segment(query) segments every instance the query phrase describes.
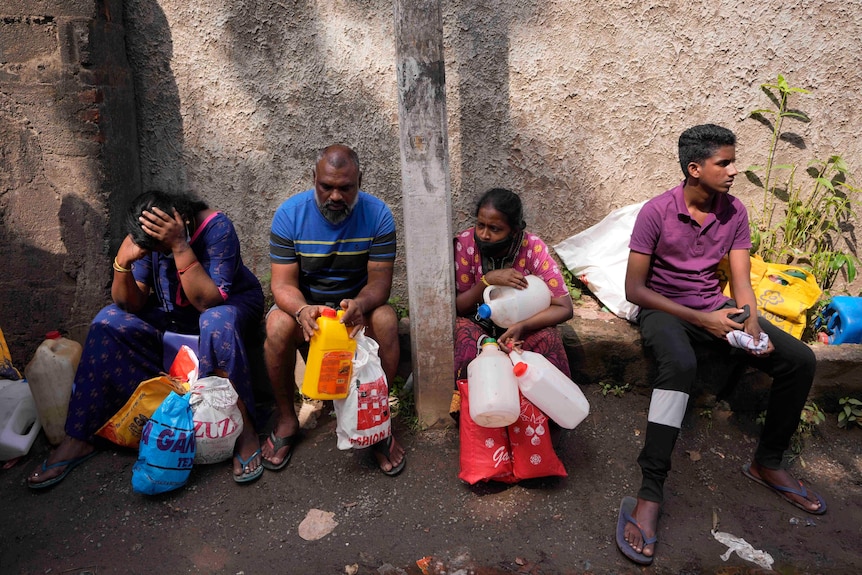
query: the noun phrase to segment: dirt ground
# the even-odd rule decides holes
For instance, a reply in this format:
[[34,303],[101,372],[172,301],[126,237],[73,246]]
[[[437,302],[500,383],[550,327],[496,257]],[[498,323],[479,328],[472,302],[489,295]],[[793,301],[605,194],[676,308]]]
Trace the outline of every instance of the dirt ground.
[[[1,471],[0,572],[4,574],[172,574],[189,573],[238,574],[421,574],[418,561],[430,557],[426,573],[490,574],[505,573],[558,574],[698,573],[749,574],[766,572],[733,554],[725,563],[721,556],[728,549],[711,535],[713,525],[772,555],[775,571],[787,574],[841,574],[862,572],[862,429],[841,430],[833,413],[806,442],[802,455],[793,462],[793,472],[824,495],[829,509],[825,516],[808,516],[743,476],[739,470],[752,454],[758,430],[755,412],[735,412],[693,404],[678,443],[660,526],[657,557],[652,567],[643,570],[624,559],[614,544],[614,530],[621,497],[635,494],[640,475],[635,460],[641,445],[649,399],[644,389],[604,397],[596,385],[584,388],[593,410],[577,429],[564,433],[559,451],[569,477],[526,482],[512,486],[486,484],[470,487],[458,480],[458,435],[455,429],[412,432],[400,421],[395,428],[408,449],[408,465],[400,477],[388,478],[376,470],[362,452],[341,452],[335,447],[335,419],[324,408],[285,471],[265,473],[259,482],[244,487],[233,484],[228,463],[195,467],[187,487],[154,498],[133,493],[130,482],[135,453],[108,449],[72,472],[64,482],[43,492],[30,491],[24,475],[46,456],[48,445],[41,436],[29,455],[12,468]],[[332,513],[337,526],[319,540],[307,541],[299,536],[299,524],[313,508]]]

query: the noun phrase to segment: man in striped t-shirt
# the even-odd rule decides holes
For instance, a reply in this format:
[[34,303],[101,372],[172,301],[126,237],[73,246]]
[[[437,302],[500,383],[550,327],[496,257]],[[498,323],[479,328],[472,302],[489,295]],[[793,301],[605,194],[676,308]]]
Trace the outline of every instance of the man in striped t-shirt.
[[[278,408],[278,417],[274,430],[262,447],[263,465],[269,469],[282,469],[290,459],[299,429],[293,401],[296,348],[311,338],[322,308],[326,306],[345,310],[342,319],[353,337],[365,327],[367,334],[378,342],[381,364],[388,381],[393,381],[399,361],[398,322],[394,309],[388,305],[396,250],[396,233],[392,213],[384,202],[360,190],[362,174],[357,154],[348,146],[332,145],[321,151],[312,172],[314,188],[291,197],[279,206],[273,219],[270,238],[271,286],[275,304],[267,317],[265,354],[268,372]],[[393,438],[373,447],[383,473],[394,475],[402,470],[405,462],[404,450]]]

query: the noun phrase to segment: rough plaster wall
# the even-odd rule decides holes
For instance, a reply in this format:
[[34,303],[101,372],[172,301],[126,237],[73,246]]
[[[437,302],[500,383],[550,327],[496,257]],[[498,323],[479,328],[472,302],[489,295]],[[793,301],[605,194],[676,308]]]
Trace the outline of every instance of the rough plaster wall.
[[0,257],[3,272],[0,276],[0,324],[17,366],[23,368],[47,330],[58,329],[82,341],[89,320],[107,300],[110,271],[107,258],[111,234],[117,235],[109,212],[125,193],[134,193],[137,183],[137,139],[134,132],[134,100],[125,59],[123,30],[112,21],[112,14],[122,15],[121,0],[68,0],[61,2],[22,0],[0,4]]
[[[551,245],[595,223],[611,209],[654,196],[682,179],[676,158],[676,139],[682,130],[695,123],[715,122],[735,130],[739,138],[738,162],[741,167],[763,162],[769,131],[747,116],[750,110],[769,104],[757,87],[783,72],[793,84],[814,91],[797,102],[813,122],[791,126],[806,144],[802,151],[785,146],[799,163],[840,151],[856,174],[862,177],[862,146],[858,138],[862,5],[858,0],[686,2],[613,0],[600,3],[559,1],[480,2],[443,2],[454,222],[457,230],[469,224],[475,198],[488,187],[503,185],[519,191],[526,201],[528,224]],[[364,161],[364,189],[383,197],[394,210],[402,238],[392,7],[387,0],[178,1],[130,0],[126,3],[129,54],[136,72],[143,185],[185,185],[234,217],[244,243],[245,260],[260,277],[267,273],[267,235],[272,212],[283,199],[310,186],[310,164],[317,149],[336,140],[355,146]],[[740,176],[733,191],[752,204],[754,188]],[[406,296],[402,252],[396,271],[396,295]]]
[[344,142],[356,148],[363,163],[363,189],[385,198],[394,211],[402,236],[400,206],[400,168],[398,144],[392,9],[389,1],[357,2],[187,2],[132,0],[126,3],[130,51],[140,93],[151,93],[153,85],[170,86],[166,100],[138,97],[144,185],[184,185],[233,217],[242,240],[245,261],[260,278],[269,272],[268,237],[272,215],[279,204],[291,195],[311,187],[311,169],[318,150],[331,143]]
[[[739,136],[738,161],[740,167],[764,163],[769,131],[747,116],[749,111],[769,105],[758,87],[782,72],[795,85],[815,91],[795,101],[813,118],[809,125],[788,122],[808,146],[791,157],[806,166],[809,159],[840,151],[858,175],[862,176],[862,146],[857,136],[860,43],[860,3],[834,2],[634,2],[618,0],[604,3],[558,2],[508,3],[476,22],[478,10],[452,10],[449,20],[452,59],[447,69],[450,86],[460,88],[460,98],[449,108],[462,125],[450,133],[461,140],[461,165],[483,164],[486,147],[466,145],[469,138],[498,146],[493,160],[505,166],[504,180],[521,192],[530,207],[527,222],[552,244],[600,220],[610,209],[643,200],[676,184],[682,177],[676,159],[676,139],[682,130],[697,123],[712,122],[731,128]],[[496,46],[496,66],[509,72],[496,93],[483,84],[484,67],[489,63],[488,46]],[[459,191],[487,188],[479,170],[461,170]],[[509,122],[481,124],[474,119],[488,116],[487,108],[507,108],[496,116]],[[733,191],[747,200],[754,188],[740,176]],[[506,33],[496,29],[502,21]]]

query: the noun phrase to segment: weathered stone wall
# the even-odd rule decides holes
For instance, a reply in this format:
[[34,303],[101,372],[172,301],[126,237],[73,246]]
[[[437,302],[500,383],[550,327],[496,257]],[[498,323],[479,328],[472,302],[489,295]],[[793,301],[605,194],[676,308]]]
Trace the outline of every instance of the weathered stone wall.
[[131,77],[125,54],[125,34],[122,28],[122,0],[69,0],[62,2],[24,0],[2,3],[0,10],[0,260],[3,272],[0,276],[0,323],[17,367],[23,368],[46,332],[56,328],[80,338],[90,319],[107,299],[111,268],[106,257],[112,239],[120,235],[111,211],[139,189],[138,152]]
[[[763,163],[768,143],[768,130],[747,115],[769,103],[757,87],[783,72],[793,84],[813,91],[796,102],[811,115],[811,123],[791,123],[805,149],[781,143],[800,164],[839,151],[857,175],[862,175],[862,142],[858,137],[862,13],[858,0],[683,2],[573,2],[564,0],[493,2],[443,2],[454,228],[468,226],[475,198],[488,187],[503,185],[519,191],[528,203],[527,224],[551,245],[595,223],[612,209],[656,195],[682,179],[676,159],[676,137],[685,127],[702,122],[721,123],[737,132],[739,166]],[[388,0],[233,0],[126,0],[123,23],[136,96],[141,187],[188,188],[227,212],[237,224],[247,264],[261,277],[268,275],[267,242],[271,214],[283,199],[311,185],[310,166],[317,149],[336,140],[356,147],[364,162],[364,188],[388,200],[404,237],[401,209],[392,3]],[[118,30],[119,3],[46,0],[0,10],[15,18],[54,13],[52,25],[4,23],[0,41],[4,46],[0,92],[4,138],[4,163],[17,165],[2,175],[3,262],[39,255],[13,279],[3,278],[4,291],[48,274],[76,302],[53,311],[52,324],[71,314],[70,322],[87,322],[82,292],[91,293],[109,279],[105,253],[98,266],[63,243],[60,222],[92,222],[73,236],[92,251],[104,248],[111,194],[126,193],[99,181],[109,175],[77,167],[101,165],[110,141],[88,148],[81,143],[80,126],[94,127],[77,116],[79,84],[73,68],[86,68],[59,48],[65,33],[59,16],[79,4],[91,28]],[[50,79],[32,85],[53,95],[25,100],[12,63]],[[63,158],[62,172],[21,167],[25,157],[44,167],[46,145]],[[91,216],[60,219],[63,199],[78,199]],[[9,30],[46,48],[17,56]],[[754,208],[760,203],[753,186],[740,177],[733,189]],[[396,296],[407,297],[403,253],[397,268]],[[4,311],[0,323],[6,333],[29,333]],[[37,198],[38,213],[21,209],[26,194]],[[10,246],[26,236],[27,254]],[[111,5],[110,19],[93,6]]]
[[[790,5],[777,1],[691,2],[477,2],[443,2],[454,219],[456,230],[468,225],[476,196],[489,187],[503,185],[521,192],[528,206],[528,224],[552,245],[600,220],[610,209],[639,201],[673,186],[682,178],[676,159],[676,137],[694,123],[717,122],[735,130],[739,136],[738,159],[741,167],[764,162],[769,131],[747,115],[769,103],[758,87],[783,72],[793,84],[814,92],[797,100],[813,121],[791,125],[806,145],[792,157],[801,163],[840,151],[856,173],[862,174],[862,147],[854,120],[860,105],[858,66],[862,12],[843,1],[818,0]],[[144,184],[184,184],[236,218],[248,262],[259,276],[267,273],[267,231],[272,212],[284,198],[310,186],[310,166],[317,148],[338,140],[356,147],[365,163],[364,188],[385,198],[395,211],[402,237],[392,7],[390,0],[307,2],[131,0],[127,3],[128,50],[136,73]],[[734,191],[755,206],[760,204],[753,186],[739,177]],[[406,296],[402,256],[396,291]]]

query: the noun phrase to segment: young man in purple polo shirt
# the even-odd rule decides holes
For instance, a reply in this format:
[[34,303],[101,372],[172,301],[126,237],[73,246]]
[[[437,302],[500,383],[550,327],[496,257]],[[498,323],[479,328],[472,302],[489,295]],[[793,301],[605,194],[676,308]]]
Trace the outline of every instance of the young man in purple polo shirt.
[[[657,524],[663,496],[663,485],[671,466],[671,455],[682,422],[697,366],[692,343],[707,344],[730,349],[726,334],[741,329],[759,343],[763,331],[769,338],[761,347],[742,353],[748,363],[773,377],[765,423],[753,460],[742,468],[746,476],[778,493],[787,501],[809,513],[824,514],[827,505],[819,495],[806,489],[780,465],[796,427],[814,377],[816,362],[811,348],[756,315],[756,300],[750,282],[750,236],[747,212],[742,203],[728,192],[738,171],[735,166],[735,136],[730,130],[710,124],[691,127],[679,137],[679,158],[685,181],[646,203],[640,212],[632,233],[625,286],[627,299],[641,308],[638,319],[644,345],[653,353],[658,369],[651,400],[644,446],[638,459],[643,475],[637,498],[624,497],[620,510],[616,537],[619,548],[629,559],[641,564],[651,564],[655,552]],[[729,258],[733,299],[723,296],[716,267],[725,255]],[[740,324],[731,317],[742,312],[745,305],[752,311]]]

